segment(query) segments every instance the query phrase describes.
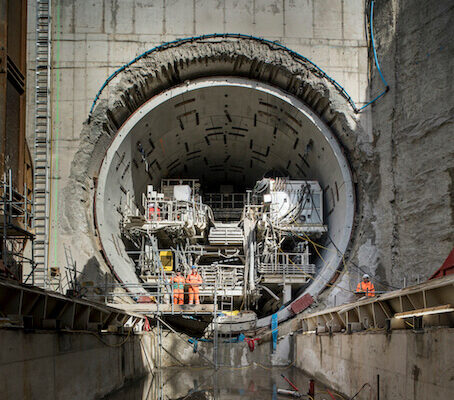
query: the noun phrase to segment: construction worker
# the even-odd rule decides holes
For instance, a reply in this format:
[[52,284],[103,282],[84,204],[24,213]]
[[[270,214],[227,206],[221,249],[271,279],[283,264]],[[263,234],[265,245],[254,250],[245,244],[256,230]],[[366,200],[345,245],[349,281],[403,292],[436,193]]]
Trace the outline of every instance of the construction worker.
[[364,274],[362,278],[362,281],[358,283],[356,291],[357,294],[363,294],[368,297],[374,297],[375,295],[375,291],[374,286],[372,282],[370,282],[370,278],[368,274]]
[[195,300],[195,304],[200,304],[199,295],[199,288],[203,281],[202,277],[198,274],[196,265],[192,265],[191,273],[187,276],[186,281],[186,282],[189,286],[189,303],[190,305],[194,304],[194,300]]
[[178,270],[177,269],[176,274],[172,279],[173,287],[173,300],[174,304],[184,305],[184,290],[185,280],[184,276],[182,276],[180,271]]

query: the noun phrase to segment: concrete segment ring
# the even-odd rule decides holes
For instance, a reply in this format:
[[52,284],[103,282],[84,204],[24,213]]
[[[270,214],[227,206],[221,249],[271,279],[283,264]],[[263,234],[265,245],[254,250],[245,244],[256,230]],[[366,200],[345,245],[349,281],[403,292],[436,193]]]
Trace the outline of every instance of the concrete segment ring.
[[[225,87],[234,86],[250,88],[273,96],[289,103],[296,108],[319,129],[334,152],[343,176],[343,182],[346,187],[346,195],[349,200],[345,209],[346,217],[346,223],[343,228],[342,242],[336,244],[339,250],[329,259],[326,265],[300,297],[307,293],[316,296],[331,279],[338,267],[347,248],[353,226],[354,210],[354,192],[350,169],[339,144],[331,131],[327,126],[309,107],[293,96],[289,96],[282,90],[263,83],[242,78],[226,77],[215,77],[211,78],[201,78],[172,88],[150,99],[131,115],[118,131],[104,158],[98,177],[96,196],[96,208],[97,224],[101,242],[111,246],[109,238],[111,232],[104,228],[102,221],[107,217],[104,213],[103,200],[107,195],[105,190],[107,185],[109,171],[117,155],[121,153],[119,149],[122,143],[143,117],[147,115],[155,108],[172,98],[199,89],[221,86]],[[131,282],[136,280],[135,271],[131,269],[117,273],[123,281]],[[280,319],[287,319],[290,315],[288,309],[283,309],[280,313]],[[114,249],[108,252],[108,259],[114,253]]]
[[[118,130],[130,115],[149,99],[167,89],[186,81],[219,75],[245,77],[261,82],[265,82],[276,89],[300,99],[309,112],[313,114],[327,129],[335,132],[338,140],[342,143],[340,152],[348,155],[348,151],[355,152],[355,137],[354,133],[357,128],[353,113],[345,99],[322,77],[316,75],[311,65],[306,65],[300,60],[294,60],[291,54],[281,49],[274,49],[269,44],[250,39],[223,39],[195,41],[183,44],[177,48],[165,49],[140,60],[135,65],[118,76],[119,81],[111,92],[108,100],[102,99],[94,110],[92,121],[85,123],[80,147],[73,163],[70,178],[75,185],[67,188],[68,206],[65,211],[68,215],[77,211],[70,206],[80,209],[82,200],[94,204],[94,188],[93,181],[97,179],[98,172],[105,154]],[[96,237],[92,216],[88,217],[85,225],[82,220],[78,228],[74,223],[72,229],[86,231]],[[279,315],[279,321],[291,316],[286,308]],[[317,284],[318,289],[310,292],[315,296],[323,285]],[[350,193],[354,197],[354,190]]]

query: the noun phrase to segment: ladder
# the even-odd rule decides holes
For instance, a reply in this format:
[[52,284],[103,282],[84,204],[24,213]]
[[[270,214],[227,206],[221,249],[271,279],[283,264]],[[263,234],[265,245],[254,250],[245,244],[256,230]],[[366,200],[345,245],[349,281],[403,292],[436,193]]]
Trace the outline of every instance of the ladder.
[[50,149],[50,93],[51,53],[51,0],[36,0],[36,62],[35,85],[35,125],[34,148],[34,216],[33,225],[35,232],[35,246],[34,250],[35,266],[33,280],[34,284],[43,288],[47,288],[49,284],[48,261],[49,233],[50,182],[50,162],[51,158]]
[[221,302],[220,311],[234,311],[234,297],[232,296],[227,296],[229,295],[225,296],[222,296],[221,298]]

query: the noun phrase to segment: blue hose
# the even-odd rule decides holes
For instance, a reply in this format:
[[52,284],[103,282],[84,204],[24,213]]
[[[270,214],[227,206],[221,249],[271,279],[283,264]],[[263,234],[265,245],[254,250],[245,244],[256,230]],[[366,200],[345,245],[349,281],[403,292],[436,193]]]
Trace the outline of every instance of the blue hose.
[[250,35],[238,33],[225,33],[221,34],[217,33],[190,37],[163,43],[144,52],[112,73],[103,84],[97,93],[90,109],[89,116],[90,121],[95,106],[105,88],[116,76],[136,62],[154,52],[177,46],[199,40],[217,38],[240,38],[251,39],[266,43],[289,52],[293,56],[300,60],[308,63],[317,70],[320,75],[328,80],[350,104],[355,112],[357,113],[377,100],[390,89],[382,74],[378,62],[373,34],[373,21],[372,23],[374,1],[371,2],[370,25],[371,38],[376,66],[380,74],[382,80],[386,87],[385,91],[374,99],[362,107],[358,109],[352,98],[342,86],[335,80],[331,77],[321,68],[309,59],[281,44],[270,40]]
[[373,103],[380,98],[390,90],[390,88],[381,71],[377,55],[375,44],[373,25],[373,19],[374,1],[371,1],[370,20],[370,28],[371,42],[374,56],[375,64],[376,66],[382,81],[385,86],[385,87],[384,91],[366,104],[357,110],[355,110],[355,112],[359,112]]
[[373,17],[374,1],[371,1],[370,20],[370,30],[371,40],[373,51],[375,63],[378,71],[380,75],[381,79],[385,86],[385,87],[389,88],[389,86],[382,73],[377,56],[376,48],[375,45],[373,25]]

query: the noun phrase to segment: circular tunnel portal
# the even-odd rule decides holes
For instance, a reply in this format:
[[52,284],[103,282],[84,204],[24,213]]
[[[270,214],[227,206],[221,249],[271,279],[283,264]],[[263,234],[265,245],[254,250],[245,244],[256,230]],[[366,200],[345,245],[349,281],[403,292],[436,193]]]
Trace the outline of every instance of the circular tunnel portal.
[[[189,81],[162,92],[146,102],[131,115],[120,128],[105,155],[98,176],[95,207],[97,227],[105,256],[121,282],[139,282],[133,261],[127,253],[120,229],[122,215],[121,210],[130,194],[137,200],[147,191],[147,184],[158,188],[163,178],[197,178],[205,191],[217,191],[221,185],[229,185],[239,192],[252,188],[257,182],[272,171],[290,179],[318,181],[324,193],[323,218],[328,230],[327,249],[320,249],[320,257],[315,257],[317,275],[292,300],[306,293],[315,296],[322,290],[338,268],[350,239],[354,214],[354,193],[350,169],[341,147],[331,130],[311,109],[298,99],[280,89],[251,79],[234,77],[211,77]],[[289,311],[284,309],[280,311],[279,320],[288,317]],[[263,318],[261,324],[267,324],[269,318]]]

